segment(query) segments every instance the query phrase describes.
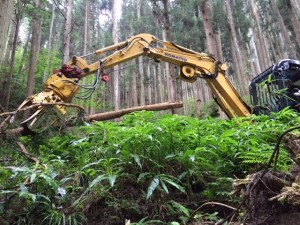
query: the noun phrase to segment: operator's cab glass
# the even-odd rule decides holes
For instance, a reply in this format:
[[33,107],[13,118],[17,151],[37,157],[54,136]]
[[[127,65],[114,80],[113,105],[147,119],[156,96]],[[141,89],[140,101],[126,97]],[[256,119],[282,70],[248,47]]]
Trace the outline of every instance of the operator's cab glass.
[[[285,59],[267,69],[267,70],[263,72],[253,79],[249,87],[250,89],[250,93],[251,103],[254,110],[253,114],[268,114],[271,112],[277,112],[288,106],[294,105],[298,99],[291,97],[289,92],[291,88],[291,83],[295,87],[299,86],[300,91],[300,61],[288,59]],[[300,97],[299,102],[300,104]]]

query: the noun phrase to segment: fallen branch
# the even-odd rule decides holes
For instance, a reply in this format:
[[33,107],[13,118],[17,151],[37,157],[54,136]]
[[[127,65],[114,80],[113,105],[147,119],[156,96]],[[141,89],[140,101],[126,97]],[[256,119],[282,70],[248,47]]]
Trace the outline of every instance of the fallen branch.
[[85,109],[83,107],[76,104],[66,103],[60,102],[56,102],[58,103],[43,103],[33,104],[29,106],[19,109],[16,110],[11,112],[5,112],[0,114],[0,117],[8,116],[10,115],[14,115],[20,112],[26,111],[37,107],[44,106],[50,106],[59,105],[63,106],[79,108],[79,109],[84,111]]
[[0,127],[0,134],[3,133],[4,133],[4,129],[3,128],[6,123],[9,123],[7,122],[11,119],[12,115],[9,115],[1,122]]
[[7,117],[1,122],[0,127],[0,134],[9,135],[25,135],[29,133],[23,128],[17,128],[9,130],[8,130],[4,132],[4,125],[10,122],[11,124],[14,119],[15,115],[21,112],[25,111],[39,107],[45,107],[57,105],[69,107],[79,108],[80,110],[84,111],[84,109],[83,107],[76,104],[66,103],[60,102],[56,102],[58,103],[41,103],[35,104],[10,112],[5,112],[0,114],[0,118],[3,117]]
[[25,147],[21,142],[17,142],[18,146],[19,144],[20,149],[17,149],[18,151],[22,153],[26,157],[32,161],[37,162],[35,163],[39,163],[39,160],[33,156],[33,155],[29,153]]

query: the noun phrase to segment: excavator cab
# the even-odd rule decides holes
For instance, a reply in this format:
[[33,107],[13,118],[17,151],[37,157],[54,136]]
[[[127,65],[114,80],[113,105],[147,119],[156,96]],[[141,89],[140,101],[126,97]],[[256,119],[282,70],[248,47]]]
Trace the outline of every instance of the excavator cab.
[[254,107],[253,108],[253,113],[257,115],[265,114],[269,114],[271,112],[277,112],[289,106],[292,108],[300,103],[300,61],[288,59],[284,59],[286,60],[282,60],[277,64],[273,65],[253,79],[250,85],[250,95],[251,103]]

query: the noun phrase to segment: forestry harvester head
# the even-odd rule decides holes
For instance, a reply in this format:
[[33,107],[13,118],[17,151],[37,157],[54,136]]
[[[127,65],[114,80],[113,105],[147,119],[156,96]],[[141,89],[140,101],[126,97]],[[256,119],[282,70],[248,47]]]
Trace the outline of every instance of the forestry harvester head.
[[66,64],[65,64],[58,70],[54,71],[54,74],[45,82],[43,91],[37,94],[33,95],[29,97],[19,106],[18,111],[25,111],[25,117],[28,117],[20,124],[27,130],[32,130],[37,124],[37,119],[43,116],[41,123],[45,123],[45,119],[51,123],[58,121],[48,114],[52,113],[53,115],[53,110],[44,110],[51,106],[55,106],[56,112],[54,117],[59,118],[56,113],[62,114],[66,114],[66,105],[71,102],[73,98],[77,93],[79,88],[78,84],[82,71],[79,69]]

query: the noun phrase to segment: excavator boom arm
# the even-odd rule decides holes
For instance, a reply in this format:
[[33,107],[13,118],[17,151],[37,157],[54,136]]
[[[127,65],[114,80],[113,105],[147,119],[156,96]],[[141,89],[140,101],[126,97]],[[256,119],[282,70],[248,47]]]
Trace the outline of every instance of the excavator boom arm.
[[[251,109],[241,98],[231,83],[225,75],[226,65],[203,53],[199,53],[167,41],[161,41],[149,34],[140,34],[130,38],[126,41],[107,47],[97,50],[94,52],[80,57],[75,56],[65,65],[63,65],[61,70],[55,73],[45,82],[44,91],[38,94],[31,96],[24,101],[19,108],[25,107],[35,103],[44,103],[71,102],[80,87],[79,83],[80,79],[95,73],[99,74],[108,69],[140,56],[144,56],[152,58],[157,62],[163,61],[174,64],[180,68],[179,76],[182,81],[194,83],[199,78],[203,78],[212,92],[214,98],[222,109],[230,118],[242,116],[249,116],[251,113]],[[103,56],[100,60],[90,65],[84,58],[91,55]],[[56,105],[55,107],[64,114],[65,106]],[[26,123],[34,119],[33,116],[22,123]],[[38,109],[42,112],[43,108]]]
[[[250,109],[244,102],[234,87],[225,75],[226,65],[219,62],[205,54],[193,51],[166,41],[162,42],[157,40],[154,36],[147,34],[140,34],[131,38],[127,41],[102,49],[95,51],[94,54],[97,55],[103,54],[110,50],[114,52],[101,60],[90,65],[81,57],[74,57],[70,63],[71,65],[76,66],[86,72],[80,76],[84,77],[97,72],[101,63],[101,69],[105,70],[140,56],[146,56],[152,58],[157,62],[163,61],[168,62],[180,67],[180,77],[183,81],[190,82],[194,82],[197,78],[201,78],[205,79],[212,92],[214,97],[217,101],[224,112],[231,118],[239,116],[248,116],[251,114]],[[162,43],[162,47],[156,47],[157,43]]]

